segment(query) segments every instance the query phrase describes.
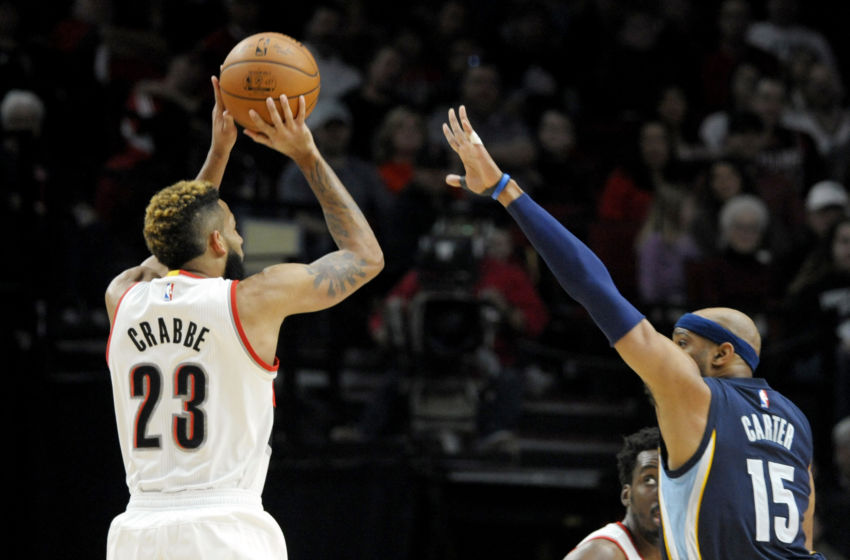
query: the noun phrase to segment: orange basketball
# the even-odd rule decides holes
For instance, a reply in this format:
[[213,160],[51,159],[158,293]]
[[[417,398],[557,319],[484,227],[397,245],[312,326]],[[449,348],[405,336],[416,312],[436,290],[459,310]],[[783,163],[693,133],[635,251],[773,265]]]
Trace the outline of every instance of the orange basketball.
[[298,114],[298,96],[304,95],[306,104],[306,117],[316,105],[320,88],[320,75],[315,59],[306,47],[296,40],[284,34],[273,32],[263,32],[242,39],[230,52],[222,65],[219,81],[224,105],[238,124],[246,128],[254,128],[248,112],[252,107],[267,123],[271,120],[265,101],[269,96],[274,99],[278,109],[283,117],[279,99],[281,94],[287,95],[293,115]]

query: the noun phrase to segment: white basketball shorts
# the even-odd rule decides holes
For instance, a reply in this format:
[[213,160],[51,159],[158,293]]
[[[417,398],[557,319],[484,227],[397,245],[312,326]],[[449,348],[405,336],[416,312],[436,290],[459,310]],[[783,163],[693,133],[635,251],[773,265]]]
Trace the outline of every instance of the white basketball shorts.
[[195,560],[199,558],[229,560],[287,560],[286,544],[281,528],[269,513],[263,510],[259,497],[255,496],[245,499],[235,494],[203,492],[179,497],[132,498],[126,511],[112,520],[107,541],[107,560]]

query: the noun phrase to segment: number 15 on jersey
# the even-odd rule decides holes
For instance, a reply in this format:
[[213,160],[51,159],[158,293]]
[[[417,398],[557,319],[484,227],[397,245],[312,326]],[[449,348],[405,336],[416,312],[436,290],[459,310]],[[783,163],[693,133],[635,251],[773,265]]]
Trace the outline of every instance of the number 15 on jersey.
[[[767,477],[765,477],[765,465],[762,459],[747,459],[747,470],[752,482],[756,528],[756,540],[762,542],[770,542],[772,531],[779,541],[785,543],[792,543],[798,534],[800,527],[800,520],[798,508],[792,492],[784,486],[784,481],[794,481],[794,467],[770,461],[767,462]],[[787,510],[787,516],[777,514],[773,516],[771,524],[770,501],[775,504],[785,506]],[[768,493],[768,478],[770,482],[770,500]]]

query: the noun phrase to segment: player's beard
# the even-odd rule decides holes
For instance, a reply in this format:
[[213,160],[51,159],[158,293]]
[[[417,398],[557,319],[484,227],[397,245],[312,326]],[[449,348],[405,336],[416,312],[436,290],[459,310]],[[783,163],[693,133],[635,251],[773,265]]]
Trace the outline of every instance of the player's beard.
[[660,537],[660,529],[653,518],[656,515],[658,515],[658,506],[655,506],[649,511],[647,516],[640,516],[643,517],[648,517],[639,520],[639,529],[646,541],[656,546]]
[[642,529],[643,536],[646,541],[652,545],[657,546],[661,537],[661,529]]
[[243,259],[241,256],[234,251],[228,251],[225,265],[224,278],[234,280],[242,280],[245,276],[245,271]]

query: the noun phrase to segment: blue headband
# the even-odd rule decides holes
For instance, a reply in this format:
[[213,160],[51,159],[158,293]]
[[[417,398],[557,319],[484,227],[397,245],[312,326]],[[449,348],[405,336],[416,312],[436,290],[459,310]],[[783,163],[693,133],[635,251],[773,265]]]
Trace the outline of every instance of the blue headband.
[[725,342],[731,343],[734,348],[736,353],[748,364],[754,373],[759,363],[759,358],[752,346],[719,324],[713,321],[692,313],[685,313],[677,322],[674,328],[677,327],[685,329],[705,338],[717,344],[721,344]]

